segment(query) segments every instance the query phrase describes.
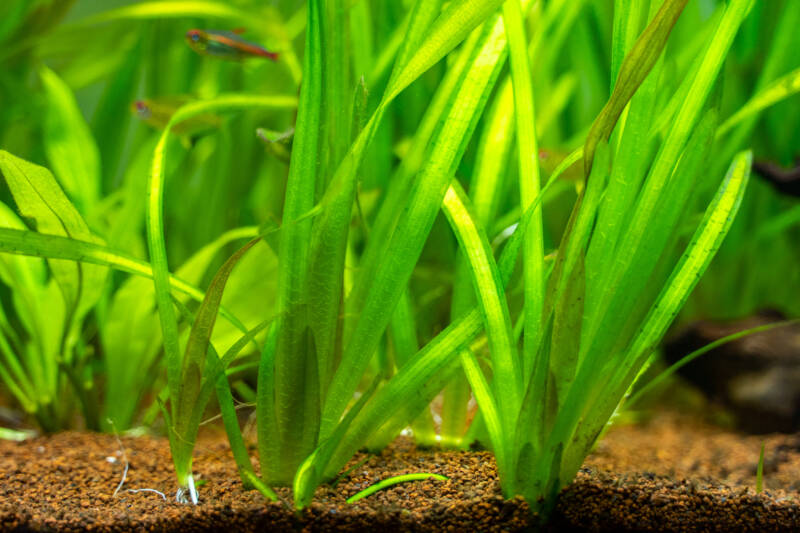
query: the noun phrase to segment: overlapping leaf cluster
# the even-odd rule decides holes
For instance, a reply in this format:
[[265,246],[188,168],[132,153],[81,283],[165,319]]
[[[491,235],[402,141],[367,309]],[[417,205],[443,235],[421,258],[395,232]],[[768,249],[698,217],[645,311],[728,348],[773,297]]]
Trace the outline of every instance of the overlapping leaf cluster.
[[[11,67],[3,90],[19,95],[32,75],[40,98],[36,126],[13,142],[7,132],[22,119],[5,109],[0,116],[5,148],[51,167],[50,171],[1,151],[0,168],[22,219],[3,203],[0,246],[2,282],[13,290],[2,306],[14,311],[0,325],[0,376],[20,405],[50,431],[69,425],[72,401],[80,404],[87,426],[128,428],[146,403],[145,423],[164,413],[182,498],[195,499],[191,455],[208,402],[215,393],[243,483],[274,499],[273,485],[291,485],[296,508],[307,506],[317,486],[334,478],[359,447],[382,448],[409,424],[420,443],[462,446],[478,441],[494,450],[505,496],[524,495],[535,511],[548,512],[557,493],[572,477],[716,253],[743,199],[753,158],[746,148],[760,112],[798,91],[794,72],[784,75],[787,53],[774,44],[756,87],[730,106],[720,86],[739,29],[766,8],[749,0],[705,3],[712,13],[686,0],[584,1],[472,0],[393,2],[313,0],[265,6],[198,1],[138,2],[56,23],[64,13],[49,1],[30,9],[15,1],[0,35],[8,44],[0,55]],[[223,64],[172,43],[181,17],[202,17],[221,25],[250,24],[256,11],[265,22],[253,31],[282,57],[278,63]],[[160,97],[182,102],[156,133],[124,128],[131,99]],[[87,28],[96,28],[95,47],[112,33],[123,35],[119,53],[99,64],[76,52],[64,61],[52,43],[79,43]],[[251,465],[234,402],[236,396],[254,405],[260,474]],[[111,75],[89,124],[73,91]],[[225,261],[235,240],[252,239]],[[13,28],[41,20],[27,35]],[[777,232],[797,221],[783,214]],[[789,16],[800,10],[781,2]],[[279,151],[272,143],[291,137]]]

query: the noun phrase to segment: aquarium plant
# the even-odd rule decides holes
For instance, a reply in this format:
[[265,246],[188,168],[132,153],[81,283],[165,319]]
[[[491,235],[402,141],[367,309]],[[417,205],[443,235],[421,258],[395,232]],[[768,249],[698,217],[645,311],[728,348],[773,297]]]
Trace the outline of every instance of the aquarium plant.
[[[407,2],[313,0],[275,3],[142,2],[81,14],[55,27],[46,24],[1,53],[23,72],[36,53],[51,60],[32,69],[47,106],[36,129],[23,137],[45,149],[6,140],[19,117],[5,117],[0,168],[22,219],[5,207],[0,232],[4,284],[11,288],[13,311],[27,333],[18,340],[3,326],[1,379],[36,417],[61,393],[89,400],[83,418],[101,428],[105,417],[130,426],[145,400],[165,421],[182,501],[197,501],[191,455],[206,408],[215,394],[243,484],[275,500],[274,486],[292,486],[295,508],[307,508],[318,485],[335,479],[360,447],[381,448],[409,425],[420,443],[462,446],[478,441],[494,451],[504,496],[521,495],[544,517],[580,465],[721,245],[743,200],[752,162],[746,135],[720,149],[721,129],[744,123],[746,115],[723,115],[726,58],[755,1],[699,2],[692,0],[585,2],[510,0],[418,0]],[[126,36],[114,61],[97,65],[80,53],[58,71],[54,43],[77,41],[90,28],[97,31],[94,47],[116,33]],[[252,467],[233,396],[245,397],[255,406],[258,471]],[[73,91],[114,73],[89,124]],[[63,317],[42,329],[30,303],[60,292]],[[33,12],[14,1],[17,23],[57,12],[50,2]],[[113,116],[139,117],[134,133],[114,125]],[[180,28],[181,17],[196,17],[217,26]],[[247,37],[231,29],[257,19],[265,21]],[[440,425],[428,406],[441,397]],[[480,410],[468,425],[472,397]],[[84,394],[104,382],[105,394]],[[0,37],[19,35],[3,25]]]

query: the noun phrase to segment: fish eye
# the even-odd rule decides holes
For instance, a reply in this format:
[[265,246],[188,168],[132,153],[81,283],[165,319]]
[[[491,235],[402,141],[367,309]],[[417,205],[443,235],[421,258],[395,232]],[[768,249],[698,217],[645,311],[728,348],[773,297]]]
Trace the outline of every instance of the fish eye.
[[191,39],[195,42],[197,42],[200,38],[199,34],[195,33],[192,33],[191,35]]
[[150,114],[150,110],[145,102],[141,101],[136,101],[135,106],[136,110],[139,116],[143,118],[149,118]]

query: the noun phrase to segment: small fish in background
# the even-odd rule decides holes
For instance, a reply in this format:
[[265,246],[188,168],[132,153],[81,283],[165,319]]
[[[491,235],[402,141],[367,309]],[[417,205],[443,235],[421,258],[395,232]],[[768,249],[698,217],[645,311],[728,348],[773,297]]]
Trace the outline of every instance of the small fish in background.
[[[172,116],[181,106],[194,100],[193,98],[186,96],[168,97],[137,100],[131,104],[131,110],[135,116],[154,129],[163,130]],[[193,140],[202,135],[219,129],[222,124],[222,117],[209,113],[205,113],[179,123],[173,127],[172,131],[181,137],[182,143],[187,147],[193,145]]]
[[266,148],[269,153],[281,161],[288,164],[291,156],[291,147],[295,131],[293,127],[285,131],[281,132],[260,128],[256,129],[256,134],[260,140],[264,143]]
[[277,62],[278,54],[267,50],[259,44],[244,39],[239,35],[243,30],[239,29],[232,31],[223,31],[191,29],[186,34],[186,41],[193,50],[199,54],[235,61],[241,60],[251,57],[264,57]]
[[755,161],[753,164],[753,171],[772,184],[775,189],[784,194],[796,197],[800,197],[800,157],[795,162],[796,167],[789,169],[785,169],[775,163],[768,161]]
[[[543,148],[539,150],[539,163],[540,167],[548,176],[552,174],[561,163],[565,159],[569,156],[569,152],[557,149]],[[580,165],[574,164],[561,173],[560,179],[571,182],[575,184],[576,189],[583,186],[583,173]]]

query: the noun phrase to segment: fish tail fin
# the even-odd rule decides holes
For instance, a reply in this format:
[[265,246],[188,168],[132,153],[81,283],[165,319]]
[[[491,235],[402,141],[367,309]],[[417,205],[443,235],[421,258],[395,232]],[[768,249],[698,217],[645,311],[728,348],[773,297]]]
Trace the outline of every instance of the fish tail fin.
[[267,58],[273,61],[277,61],[280,55],[276,52],[273,52],[260,47],[253,47],[251,52],[255,55]]

